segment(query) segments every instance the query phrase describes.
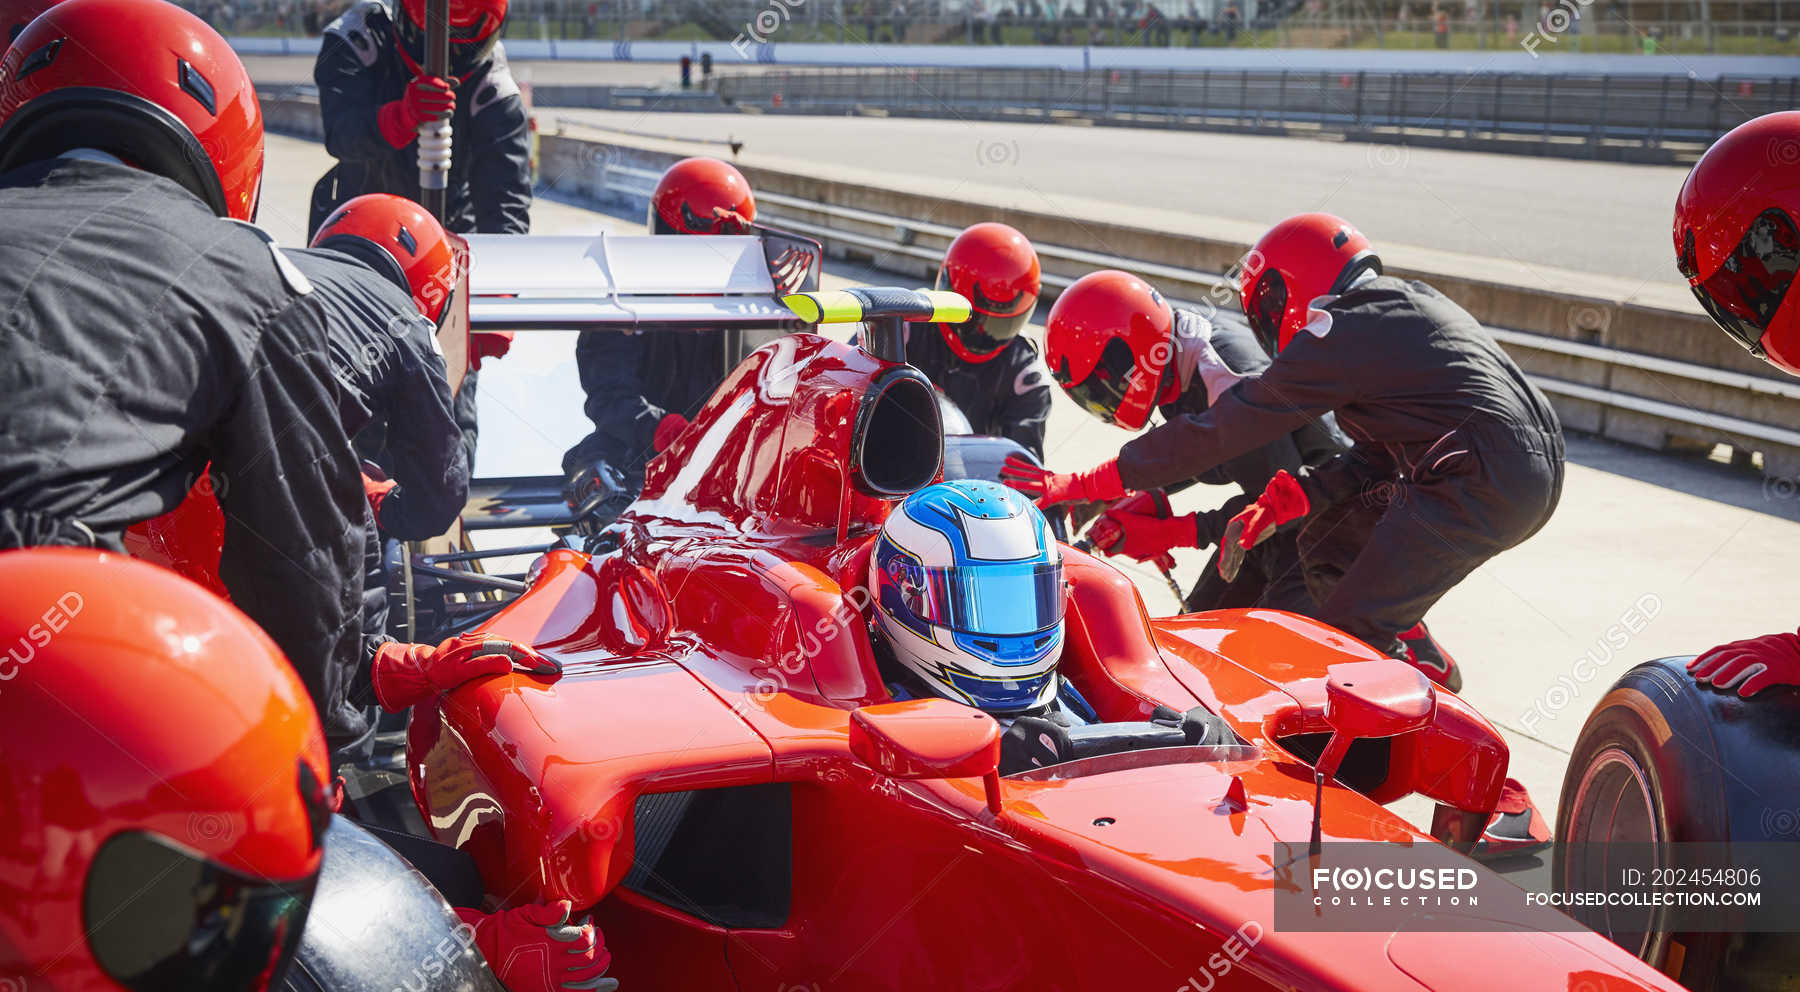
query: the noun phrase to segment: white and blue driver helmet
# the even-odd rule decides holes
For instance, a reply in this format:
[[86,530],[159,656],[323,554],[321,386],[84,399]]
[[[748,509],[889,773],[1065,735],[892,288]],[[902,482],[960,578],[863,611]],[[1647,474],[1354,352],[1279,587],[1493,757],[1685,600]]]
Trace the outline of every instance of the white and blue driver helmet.
[[1057,691],[1056,669],[1062,648],[1065,599],[1060,551],[1046,520],[1034,504],[1010,488],[986,481],[956,481],[933,484],[906,497],[886,520],[871,558],[870,587],[875,590],[875,623],[897,659],[935,693],[994,713],[1015,713],[1049,703]]

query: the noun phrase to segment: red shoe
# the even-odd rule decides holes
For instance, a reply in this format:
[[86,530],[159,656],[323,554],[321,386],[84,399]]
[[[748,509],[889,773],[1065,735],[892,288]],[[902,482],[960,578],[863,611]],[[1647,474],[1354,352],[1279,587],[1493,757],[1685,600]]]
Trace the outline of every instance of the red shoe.
[[1454,693],[1460,693],[1462,686],[1462,677],[1454,661],[1433,638],[1422,620],[1413,627],[1396,635],[1407,651],[1407,661],[1427,675],[1430,680]]
[[1553,841],[1552,829],[1539,812],[1522,783],[1508,777],[1494,814],[1470,856],[1478,860],[1491,861],[1533,853],[1549,846]]

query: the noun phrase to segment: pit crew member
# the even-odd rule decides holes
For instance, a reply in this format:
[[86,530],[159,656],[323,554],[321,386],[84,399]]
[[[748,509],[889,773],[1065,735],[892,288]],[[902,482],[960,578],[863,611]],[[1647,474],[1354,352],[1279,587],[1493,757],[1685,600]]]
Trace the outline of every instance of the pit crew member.
[[1051,404],[1051,386],[1036,348],[1021,332],[1031,320],[1041,288],[1039,259],[1029,241],[1011,226],[992,222],[973,225],[960,233],[948,248],[936,279],[936,289],[954,291],[972,302],[971,318],[959,324],[936,323],[937,333],[907,331],[906,361],[921,370],[964,413],[975,433],[1010,438],[1042,460],[1046,422]]
[[11,357],[0,369],[0,389],[8,398],[0,440],[0,547],[64,544],[118,549],[123,528],[174,509],[208,463],[225,516],[220,575],[238,607],[263,626],[299,670],[333,746],[356,740],[369,729],[348,698],[358,673],[357,567],[364,499],[337,409],[325,309],[299,273],[249,221],[258,201],[263,150],[261,118],[249,77],[224,40],[195,16],[160,0],[67,0],[33,20],[0,62],[0,252],[19,263],[0,267],[0,339]]
[[[1792,290],[1800,263],[1800,179],[1789,164],[1800,151],[1800,111],[1782,111],[1747,121],[1718,140],[1693,167],[1678,196],[1672,231],[1678,269],[1705,310],[1725,333],[1751,354],[1790,374],[1800,375],[1800,293]],[[1698,655],[1687,667],[1697,681],[1749,697],[1773,686],[1800,686],[1800,633],[1781,632],[1729,642]]]
[[385,478],[364,480],[380,530],[400,540],[422,540],[443,534],[465,506],[470,471],[454,415],[444,356],[435,337],[447,307],[444,274],[456,268],[455,252],[442,226],[417,203],[390,194],[369,194],[353,199],[332,213],[314,237],[310,249],[286,252],[312,284],[342,316],[331,321],[334,360],[349,394],[343,400],[345,427],[354,437],[373,424],[389,439],[378,467]]
[[[449,0],[450,79],[424,76],[425,0],[358,0],[325,29],[314,70],[326,148],[338,161],[314,186],[308,230],[316,233],[333,209],[364,193],[387,193],[420,200],[416,129],[424,121],[448,117],[454,131],[444,226],[455,233],[528,234],[532,187],[527,109],[498,40],[507,12],[507,0]],[[471,334],[471,366],[456,392],[458,422],[463,430],[466,460],[473,467],[478,434],[477,417],[478,368],[485,357],[501,357],[510,346],[511,334]],[[369,451],[372,439],[359,439],[359,447]]]
[[[0,878],[0,982],[18,987],[255,990],[277,987],[291,962],[313,952],[307,922],[334,900],[325,853],[357,831],[331,815],[342,796],[333,785],[320,723],[294,671],[269,639],[227,603],[162,568],[92,550],[58,548],[0,553],[0,586],[20,592],[0,605],[0,640],[27,646],[10,657],[18,667],[0,698],[0,747],[8,756],[8,796],[0,805],[0,861],[26,870]],[[484,958],[512,992],[617,988],[603,976],[611,957],[590,922],[571,920],[568,902],[491,912],[456,910]]]
[[944,697],[992,713],[1003,724],[1002,774],[1108,753],[1149,747],[1236,742],[1224,723],[1203,708],[1184,714],[1159,706],[1148,721],[1105,722],[1057,668],[1064,648],[1065,592],[1061,552],[1042,513],[1026,497],[999,483],[966,480],[934,484],[909,495],[889,514],[870,556],[869,586],[873,591],[871,639],[878,666],[894,698]]
[[[1071,386],[1069,393],[1084,410],[1102,420],[1132,430],[1142,430],[1150,412],[1144,394],[1150,394],[1166,420],[1207,411],[1212,394],[1233,382],[1236,372],[1259,373],[1269,365],[1269,358],[1245,324],[1224,315],[1172,309],[1155,289],[1133,275],[1111,270],[1085,275],[1060,296],[1047,323],[1046,346],[1061,379],[1073,377],[1065,370],[1128,362],[1138,354],[1161,365],[1133,382],[1138,394],[1111,395]],[[1278,472],[1317,467],[1349,447],[1329,413],[1174,486],[1197,482],[1215,485],[1235,484],[1244,492],[1216,510],[1173,516],[1160,492],[1117,504],[1094,523],[1087,534],[1099,550],[1172,566],[1168,551],[1178,547],[1207,547],[1219,544],[1228,521],[1252,501]],[[1265,606],[1313,616],[1319,609],[1302,576],[1294,535],[1289,532],[1256,548],[1238,575],[1227,581],[1212,566],[1204,570],[1183,605],[1188,612],[1231,607]],[[1031,487],[1047,474],[1040,468],[1014,463],[1006,472]]]
[[383,564],[385,540],[425,540],[448,531],[466,503],[470,469],[436,333],[447,307],[446,274],[457,268],[456,252],[441,225],[417,203],[390,194],[366,194],[333,211],[306,250],[286,251],[328,310],[333,364],[340,378],[339,406],[345,429],[354,438],[380,437],[379,464],[365,459],[361,476],[369,510],[363,553],[362,627],[365,655],[387,642],[388,595]]
[[[641,488],[644,465],[685,427],[729,371],[725,331],[697,330],[678,333],[636,335],[612,331],[587,331],[578,336],[575,361],[586,398],[584,409],[595,429],[563,455],[562,467],[571,484],[600,462],[619,472],[631,492]],[[718,159],[696,157],[675,162],[660,178],[649,200],[646,224],[651,234],[722,235],[746,234],[757,213],[751,186],[735,167]]]
[[[1050,475],[1039,484],[1048,501],[1115,498],[1199,475],[1334,411],[1356,447],[1315,472],[1277,472],[1254,504],[1233,519],[1226,541],[1248,550],[1283,525],[1302,524],[1298,543],[1305,579],[1320,607],[1317,617],[1397,658],[1411,660],[1398,635],[1419,623],[1430,606],[1484,561],[1532,536],[1549,519],[1561,494],[1564,446],[1560,425],[1547,400],[1472,317],[1426,284],[1380,275],[1380,261],[1365,238],[1345,221],[1327,214],[1304,214],[1280,222],[1257,243],[1239,289],[1251,327],[1276,356],[1265,371],[1219,387],[1205,412],[1185,413],[1126,444],[1117,458],[1085,472]],[[1072,393],[1118,409],[1118,418],[1139,424],[1156,390],[1140,383],[1163,375],[1165,365],[1141,350],[1082,367],[1053,363],[1053,371]],[[1455,672],[1422,665],[1428,675],[1443,682]]]
[[450,79],[423,76],[426,0],[398,0],[392,7],[377,0],[358,0],[325,29],[314,71],[327,150],[339,161],[315,185],[308,231],[317,231],[331,210],[364,193],[389,193],[420,200],[417,131],[419,124],[448,116],[454,133],[444,226],[457,233],[528,233],[532,196],[528,123],[523,99],[498,40],[507,14],[508,0],[451,0],[449,5]]

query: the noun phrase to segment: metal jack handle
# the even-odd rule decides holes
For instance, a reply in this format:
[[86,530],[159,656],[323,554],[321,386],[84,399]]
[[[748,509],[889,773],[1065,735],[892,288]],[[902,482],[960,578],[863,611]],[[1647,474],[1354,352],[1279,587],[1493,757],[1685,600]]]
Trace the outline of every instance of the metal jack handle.
[[[447,188],[452,156],[453,126],[448,118],[420,122],[418,129],[418,163],[422,205],[441,223],[445,221],[447,209]],[[426,0],[425,73],[441,79],[449,76],[448,0]]]

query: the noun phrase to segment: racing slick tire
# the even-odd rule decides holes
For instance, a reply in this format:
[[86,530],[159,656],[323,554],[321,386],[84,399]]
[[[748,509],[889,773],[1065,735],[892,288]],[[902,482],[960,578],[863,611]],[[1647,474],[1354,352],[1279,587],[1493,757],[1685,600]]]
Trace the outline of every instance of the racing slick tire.
[[341,815],[334,815],[324,837],[325,854],[299,948],[281,986],[282,992],[377,992],[390,989],[431,989],[446,992],[505,992],[474,945],[472,933],[441,895],[415,868],[373,834]]
[[[1556,891],[1603,891],[1617,887],[1608,878],[1624,864],[1597,851],[1597,844],[1630,844],[1625,860],[1653,859],[1644,867],[1670,864],[1668,844],[1691,842],[1793,842],[1800,837],[1800,689],[1777,687],[1751,698],[1697,684],[1684,668],[1691,655],[1641,663],[1616,682],[1588,717],[1573,748],[1560,797],[1552,865]],[[1672,933],[1659,912],[1630,919],[1606,910],[1582,910],[1571,914],[1693,990],[1788,988],[1800,973],[1800,944],[1786,934]]]

